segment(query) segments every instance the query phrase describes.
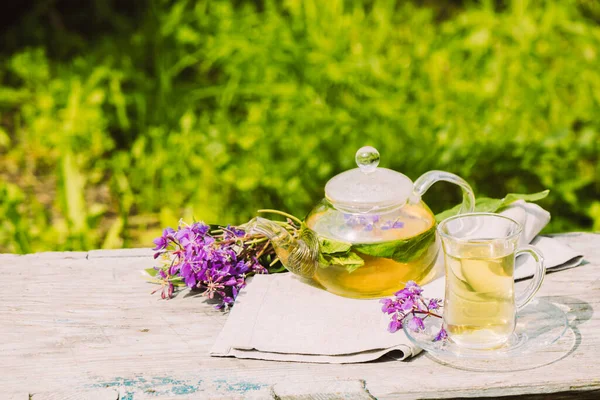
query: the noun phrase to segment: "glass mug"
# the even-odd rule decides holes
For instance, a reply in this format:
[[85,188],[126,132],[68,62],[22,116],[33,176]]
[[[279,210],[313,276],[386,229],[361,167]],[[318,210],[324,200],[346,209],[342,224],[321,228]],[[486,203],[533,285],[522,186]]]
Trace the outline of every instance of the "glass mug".
[[[533,298],[541,286],[546,271],[542,254],[532,246],[517,247],[523,226],[513,220],[498,214],[486,213],[471,213],[454,216],[441,222],[438,227],[445,255],[446,281],[443,318],[444,326],[449,338],[459,346],[475,349],[489,349],[501,346],[511,337],[516,325],[516,313]],[[536,262],[536,270],[532,280],[524,293],[514,294],[514,275],[515,257],[521,254],[530,254]]]

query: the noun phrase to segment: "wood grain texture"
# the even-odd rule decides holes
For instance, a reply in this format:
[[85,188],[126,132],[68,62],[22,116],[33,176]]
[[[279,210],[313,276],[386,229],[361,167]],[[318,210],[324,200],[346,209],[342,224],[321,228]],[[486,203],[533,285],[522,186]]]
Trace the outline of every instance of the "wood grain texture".
[[118,390],[114,388],[75,389],[65,389],[55,389],[49,392],[37,392],[29,394],[25,399],[29,398],[32,400],[83,400],[81,399],[90,400],[119,400],[120,395]]
[[[495,397],[499,400],[545,400],[549,398],[553,400],[596,400],[600,399],[600,390],[591,390],[587,391],[574,391],[553,393],[549,396],[548,394],[526,394],[510,396]],[[459,397],[461,398],[448,399],[451,400],[471,400],[471,397]]]
[[294,388],[296,396],[309,395],[311,386],[338,380],[365,380],[368,391],[377,399],[453,398],[485,396],[490,397],[528,395],[532,398],[568,398],[572,395],[595,396],[600,389],[600,234],[569,234],[556,237],[584,253],[587,263],[574,269],[549,274],[539,295],[550,299],[568,311],[571,324],[568,339],[573,342],[567,352],[555,355],[556,362],[526,371],[476,372],[461,370],[438,364],[424,353],[404,363],[388,359],[363,364],[341,365],[306,364],[208,357],[208,352],[227,317],[200,297],[183,293],[168,302],[149,294],[156,287],[145,282],[141,272],[154,264],[150,251],[142,249],[80,253],[46,253],[23,256],[0,255],[0,273],[5,280],[0,295],[0,399],[35,393],[39,394],[64,393],[66,387],[74,393],[92,393],[100,389],[115,389],[121,399],[169,398],[178,399],[271,399],[273,388]]
[[276,384],[272,387],[271,394],[275,400],[336,400],[340,399],[349,400],[376,400],[373,396],[368,393],[365,382],[361,380],[333,380],[335,381],[312,382],[308,384],[305,382],[288,382]]

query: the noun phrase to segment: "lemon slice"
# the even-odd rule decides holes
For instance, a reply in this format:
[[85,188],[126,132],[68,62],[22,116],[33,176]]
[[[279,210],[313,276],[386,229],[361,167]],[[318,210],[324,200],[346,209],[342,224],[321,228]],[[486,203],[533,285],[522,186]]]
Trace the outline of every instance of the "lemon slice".
[[465,277],[462,272],[461,262],[462,260],[457,258],[451,257],[447,257],[446,260],[448,270],[447,273],[447,277],[448,283],[454,292],[461,293],[472,292],[473,290],[467,282]]
[[510,260],[508,256],[494,259],[461,259],[461,272],[469,286],[476,292],[483,293],[493,293],[503,289],[507,284],[507,280],[513,278],[508,274]]

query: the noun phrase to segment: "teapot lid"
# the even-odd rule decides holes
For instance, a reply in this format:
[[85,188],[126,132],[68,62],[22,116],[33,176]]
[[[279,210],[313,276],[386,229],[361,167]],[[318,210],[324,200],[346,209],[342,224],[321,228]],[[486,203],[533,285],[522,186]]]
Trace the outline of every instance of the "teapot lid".
[[355,158],[358,167],[341,173],[330,179],[325,186],[325,196],[336,208],[346,212],[355,213],[362,213],[379,212],[396,207],[405,203],[413,193],[413,182],[406,176],[398,172],[385,168],[378,168],[380,157],[379,153],[374,147],[364,146],[357,151]]

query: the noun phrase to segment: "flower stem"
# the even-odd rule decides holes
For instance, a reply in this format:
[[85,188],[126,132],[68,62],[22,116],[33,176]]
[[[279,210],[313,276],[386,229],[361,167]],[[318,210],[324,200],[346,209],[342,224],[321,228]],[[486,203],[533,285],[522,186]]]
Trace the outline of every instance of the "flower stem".
[[430,311],[418,311],[416,310],[412,312],[414,313],[425,314],[439,318],[441,318],[443,317]]
[[278,257],[274,259],[269,265],[271,267],[276,264],[276,263],[280,261],[280,260]]
[[297,229],[296,227],[287,222],[281,221],[271,221],[283,227],[289,231],[296,231]]
[[292,215],[278,210],[268,209],[263,209],[256,211],[259,213],[271,213],[281,215],[291,219],[301,225],[302,223],[302,221],[296,217]]
[[[224,240],[218,241],[220,242],[215,242],[216,245],[226,245],[240,241],[248,239],[256,239],[261,238],[266,239],[266,237],[262,235],[258,234],[253,234],[255,235],[247,235],[243,238],[236,238]],[[245,242],[248,243],[250,242]]]
[[261,243],[267,240],[267,238],[265,237],[261,238],[260,238],[245,242],[245,244],[249,245],[252,244],[256,244]]
[[256,258],[257,259],[259,259],[265,251],[270,244],[270,240],[268,240],[264,247],[257,253]]

